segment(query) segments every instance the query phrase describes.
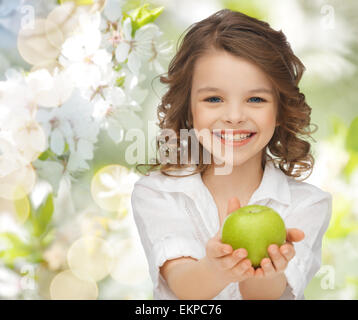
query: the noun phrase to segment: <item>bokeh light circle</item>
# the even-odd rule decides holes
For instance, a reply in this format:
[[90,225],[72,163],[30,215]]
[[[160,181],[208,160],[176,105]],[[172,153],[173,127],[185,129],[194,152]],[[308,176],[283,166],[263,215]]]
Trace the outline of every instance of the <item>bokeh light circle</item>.
[[111,248],[106,242],[106,241],[101,238],[93,236],[84,236],[75,241],[68,250],[67,255],[67,261],[71,270],[78,278],[86,280],[90,279],[94,281],[99,281],[106,277],[110,272],[113,266],[113,256]]
[[109,165],[99,170],[94,176],[91,183],[91,193],[94,200],[98,206],[105,210],[112,211],[118,211],[124,214],[124,209],[130,198],[133,187],[134,181],[138,177],[123,166],[119,165]]
[[90,12],[93,13],[99,11],[99,12],[103,11],[104,7],[105,8],[107,1],[108,0],[94,0],[94,2],[92,6],[90,8]]
[[[69,1],[64,3],[60,6],[56,6],[48,15],[46,21],[46,26],[48,30],[52,26],[56,26],[56,28],[60,30],[64,38],[67,39],[71,34],[75,30],[79,23],[79,18],[80,14],[84,12],[83,6],[77,6],[73,1]],[[58,43],[57,39],[49,38],[50,43],[56,47],[57,47]]]
[[[23,59],[27,62],[33,65],[37,65],[43,62],[43,61],[54,60],[56,59],[60,52],[60,47],[54,46],[51,42],[55,42],[54,38],[55,39],[59,39],[55,43],[59,43],[63,37],[61,30],[56,27],[53,23],[45,21],[47,20],[40,18],[34,20],[33,26],[20,29],[17,40],[17,44],[18,50]],[[53,39],[50,43],[49,39]],[[49,33],[46,31],[49,30]]]
[[19,169],[12,172],[4,176],[0,176],[0,197],[10,200],[17,200],[22,198],[26,195],[30,193],[34,186],[36,181],[36,176],[35,171],[31,164],[20,167]]
[[66,270],[57,274],[52,280],[50,286],[50,296],[52,300],[96,300],[98,296],[98,288],[96,282],[92,280],[86,280],[78,278],[71,270]]

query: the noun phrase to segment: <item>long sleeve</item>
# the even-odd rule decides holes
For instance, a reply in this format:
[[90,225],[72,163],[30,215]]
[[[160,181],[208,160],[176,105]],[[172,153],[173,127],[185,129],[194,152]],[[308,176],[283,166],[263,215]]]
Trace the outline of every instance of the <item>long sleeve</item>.
[[315,195],[306,199],[289,214],[285,222],[287,228],[298,228],[304,231],[306,237],[301,241],[293,244],[297,255],[290,261],[285,271],[288,284],[287,288],[281,299],[304,299],[304,291],[306,287],[321,267],[321,261],[322,239],[328,227],[332,213],[332,196],[326,192],[322,192],[319,196]]
[[203,250],[195,236],[194,229],[189,219],[186,215],[180,203],[172,193],[153,189],[136,183],[131,197],[131,201],[133,212],[133,216],[148,262],[150,275],[153,283],[153,291],[159,290],[159,286],[164,280],[158,269],[168,260],[184,256],[189,256],[198,259],[202,258]]

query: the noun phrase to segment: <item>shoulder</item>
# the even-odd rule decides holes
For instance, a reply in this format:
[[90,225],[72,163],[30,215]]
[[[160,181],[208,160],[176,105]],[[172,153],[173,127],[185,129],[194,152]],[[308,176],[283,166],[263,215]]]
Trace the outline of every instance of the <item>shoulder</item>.
[[135,187],[139,185],[149,185],[154,182],[158,182],[157,183],[163,179],[163,174],[159,171],[154,171],[150,172],[145,175],[140,176],[138,180],[136,181],[134,185]]
[[145,188],[154,190],[158,192],[177,192],[184,191],[186,188],[192,181],[194,179],[192,175],[189,175],[193,172],[192,169],[185,168],[183,169],[174,171],[171,173],[163,174],[160,170],[152,171],[147,174],[142,176],[135,182],[134,186],[134,190],[139,189]]
[[153,206],[159,206],[164,205],[176,206],[180,203],[181,195],[190,192],[190,187],[195,178],[191,176],[186,176],[187,170],[184,169],[175,171],[175,175],[180,176],[178,177],[163,174],[160,170],[150,172],[146,175],[141,176],[134,184],[133,190],[131,195],[132,205],[140,202],[142,207],[146,205]]
[[184,205],[184,199],[178,187],[179,183],[174,183],[176,179],[182,179],[178,178],[168,177],[159,172],[152,172],[149,174],[141,177],[135,182],[131,197],[132,214],[140,233],[146,233],[152,243],[167,236],[180,235],[184,237],[189,236],[193,229],[190,218],[187,214]]
[[318,187],[307,182],[299,181],[292,178],[288,178],[289,183],[292,196],[292,204],[287,217],[287,222],[303,229],[309,234],[315,234],[315,230],[326,230],[332,215],[332,195],[328,192],[324,191]]
[[295,180],[295,179],[291,177],[287,177],[287,179],[291,194],[292,204],[293,207],[306,204],[306,205],[313,204],[319,202],[327,202],[332,201],[332,195],[328,192],[327,192],[312,184],[307,182]]
[[163,194],[166,194],[167,192],[165,184],[165,179],[163,175],[158,171],[154,171],[156,172],[151,172],[146,175],[141,176],[134,184],[134,185],[131,197],[133,202],[134,200],[139,201],[148,201],[149,199],[152,201],[163,197]]

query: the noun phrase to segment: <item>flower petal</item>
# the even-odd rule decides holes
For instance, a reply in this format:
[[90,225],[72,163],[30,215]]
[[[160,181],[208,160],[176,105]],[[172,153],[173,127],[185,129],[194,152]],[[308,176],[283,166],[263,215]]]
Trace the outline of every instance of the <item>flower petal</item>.
[[85,139],[79,139],[77,146],[77,151],[83,158],[88,160],[93,158],[93,144],[89,141]]
[[137,75],[139,74],[139,70],[141,66],[141,63],[139,55],[134,51],[133,51],[129,54],[128,59],[128,67],[133,74]]
[[154,24],[150,23],[145,25],[136,31],[135,36],[135,40],[140,41],[146,41],[151,40],[155,37],[157,37],[161,35],[161,33],[158,26]]
[[130,40],[132,39],[131,33],[132,31],[132,27],[131,20],[129,17],[125,19],[123,23],[123,31],[125,39]]
[[62,155],[64,150],[65,145],[65,141],[62,133],[59,129],[55,128],[51,134],[50,147],[53,152],[58,155]]
[[117,61],[120,62],[120,63],[125,61],[128,56],[129,50],[130,50],[130,46],[129,44],[124,42],[120,42],[117,47],[115,53]]

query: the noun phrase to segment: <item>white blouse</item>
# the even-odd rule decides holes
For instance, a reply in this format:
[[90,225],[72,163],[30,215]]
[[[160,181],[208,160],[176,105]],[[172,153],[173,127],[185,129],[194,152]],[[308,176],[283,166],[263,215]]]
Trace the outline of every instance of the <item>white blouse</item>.
[[[158,171],[154,171],[145,176],[141,176],[134,185],[131,200],[133,215],[149,266],[149,271],[153,284],[153,299],[178,299],[169,287],[167,283],[160,273],[159,268],[167,260],[185,256],[189,256],[199,260],[206,255],[205,250],[207,241],[219,231],[219,216],[216,204],[209,190],[203,182],[200,173],[186,177],[169,177],[162,174]],[[266,164],[261,184],[252,195],[248,205],[257,204],[269,206],[278,212],[283,219],[287,228],[298,228],[304,231],[306,237],[301,241],[294,244],[296,254],[284,271],[288,284],[285,291],[280,299],[304,299],[304,289],[320,268],[321,262],[321,256],[322,238],[328,227],[332,211],[332,195],[309,183],[298,181],[291,177],[287,176],[269,160]],[[226,287],[213,299],[218,300],[238,300],[242,299],[237,282],[233,282]],[[190,173],[194,166],[174,172],[177,176]]]

